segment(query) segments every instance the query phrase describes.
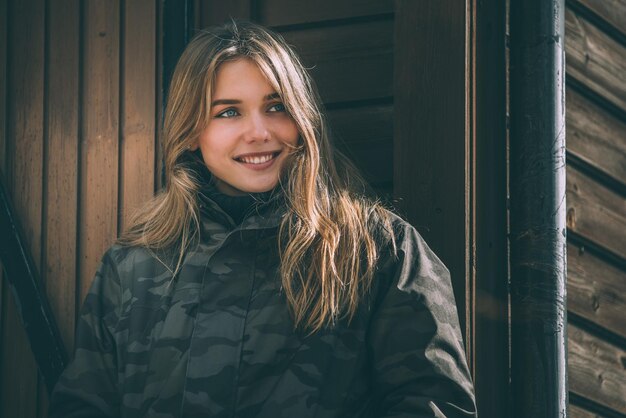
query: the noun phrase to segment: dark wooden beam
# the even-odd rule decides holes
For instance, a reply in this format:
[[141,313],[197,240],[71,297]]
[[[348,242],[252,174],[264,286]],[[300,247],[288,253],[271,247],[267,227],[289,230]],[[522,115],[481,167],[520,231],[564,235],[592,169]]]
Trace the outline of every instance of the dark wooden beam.
[[471,41],[472,97],[470,108],[472,132],[472,144],[471,171],[473,175],[471,201],[474,222],[471,227],[470,288],[473,292],[473,326],[468,328],[473,331],[471,353],[474,373],[477,407],[481,418],[510,417],[509,328],[508,304],[507,169],[507,150],[506,41],[506,17],[505,2],[498,0],[472,0],[472,32]]
[[421,234],[450,270],[461,324],[465,331],[466,343],[470,346],[466,327],[468,314],[467,294],[469,274],[469,232],[470,216],[468,204],[469,170],[468,89],[469,85],[467,58],[468,23],[467,2],[455,0],[431,0],[425,1],[401,0],[396,2],[395,21],[394,58],[394,196],[398,201],[399,209]]
[[192,0],[162,0],[162,60],[163,66],[162,75],[163,103],[166,103],[168,89],[174,69],[179,58],[187,44],[193,35],[194,23],[194,4]]
[[32,350],[49,392],[51,392],[56,382],[67,362],[67,355],[44,290],[42,286],[31,255],[20,233],[20,228],[4,185],[4,179],[0,176],[0,243],[0,257],[6,273],[5,277],[10,287]]

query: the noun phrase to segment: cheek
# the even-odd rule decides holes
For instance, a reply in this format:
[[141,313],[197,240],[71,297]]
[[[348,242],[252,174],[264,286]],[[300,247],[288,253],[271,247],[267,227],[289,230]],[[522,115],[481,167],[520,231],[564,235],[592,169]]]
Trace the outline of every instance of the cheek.
[[280,137],[282,141],[288,143],[292,145],[296,145],[300,136],[297,126],[293,120],[288,123],[283,124],[280,128]]
[[222,154],[228,150],[229,144],[228,138],[229,138],[228,130],[216,128],[212,128],[206,130],[199,138],[198,143],[205,158]]

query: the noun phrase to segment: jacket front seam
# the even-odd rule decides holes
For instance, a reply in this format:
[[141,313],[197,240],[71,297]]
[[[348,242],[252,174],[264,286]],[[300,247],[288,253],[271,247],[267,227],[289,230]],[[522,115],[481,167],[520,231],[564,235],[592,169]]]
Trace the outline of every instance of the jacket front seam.
[[[250,280],[251,281],[248,301],[246,306],[240,338],[240,351],[237,366],[237,372],[235,376],[231,418],[235,417],[237,409],[238,393],[238,389],[241,371],[241,367],[243,354],[244,337],[246,332],[247,318],[250,310],[250,306],[255,284],[255,276],[258,248],[256,245],[254,254]],[[257,232],[255,242],[258,242],[258,230]]]
[[187,357],[187,363],[185,366],[185,383],[183,387],[182,399],[180,403],[180,418],[183,418],[183,413],[185,409],[185,395],[187,392],[187,383],[189,380],[189,364],[191,361],[191,350],[193,343],[194,338],[196,334],[196,326],[198,322],[198,311],[200,308],[200,303],[202,299],[202,291],[204,290],[204,286],[206,282],[206,273],[210,263],[212,256],[221,248],[221,244],[213,254],[210,254],[204,266],[204,270],[202,273],[202,286],[200,286],[200,292],[198,295],[198,304],[196,310],[196,314],[193,319],[193,325],[191,333],[191,339],[189,342],[189,354]]

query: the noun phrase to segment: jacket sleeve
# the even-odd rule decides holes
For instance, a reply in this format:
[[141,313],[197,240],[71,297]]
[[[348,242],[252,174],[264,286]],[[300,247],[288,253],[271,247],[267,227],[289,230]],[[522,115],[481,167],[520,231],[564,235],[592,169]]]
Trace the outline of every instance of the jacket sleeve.
[[119,398],[117,386],[117,359],[114,332],[118,322],[120,307],[120,282],[109,251],[105,254],[82,306],[80,317],[77,324],[74,357],[62,374],[53,391],[50,402],[49,417],[79,418],[86,417],[119,417]]
[[404,222],[397,236],[397,257],[389,260],[381,270],[377,301],[372,315],[368,337],[368,349],[372,360],[373,386],[377,409],[376,417],[437,417],[456,418],[477,416],[473,386],[465,356],[449,271],[428,246],[416,230]]

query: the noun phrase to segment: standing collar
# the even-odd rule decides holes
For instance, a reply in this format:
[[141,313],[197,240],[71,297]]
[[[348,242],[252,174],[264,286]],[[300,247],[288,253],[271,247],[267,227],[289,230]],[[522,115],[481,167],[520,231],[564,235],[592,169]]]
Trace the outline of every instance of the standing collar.
[[201,220],[203,225],[218,223],[229,229],[260,229],[278,226],[287,212],[286,201],[282,188],[279,186],[269,191],[261,193],[251,193],[241,196],[230,196],[218,191],[213,180],[205,175],[200,189],[197,196]]

